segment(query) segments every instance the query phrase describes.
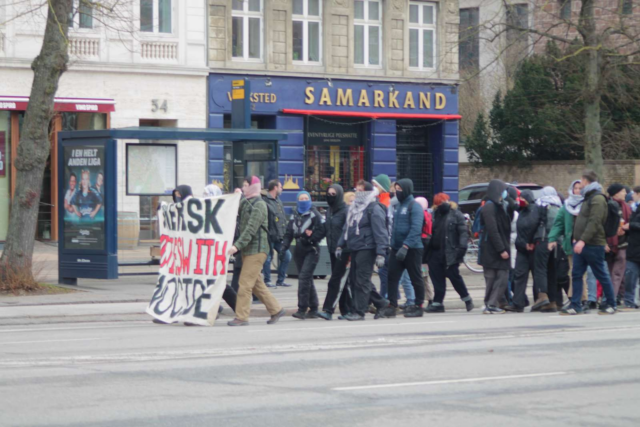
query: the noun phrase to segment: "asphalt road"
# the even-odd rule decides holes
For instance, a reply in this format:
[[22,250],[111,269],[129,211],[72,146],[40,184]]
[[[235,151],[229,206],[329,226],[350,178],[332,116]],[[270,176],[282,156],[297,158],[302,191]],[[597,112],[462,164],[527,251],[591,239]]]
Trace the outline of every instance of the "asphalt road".
[[477,310],[469,314],[461,311],[419,318],[357,322],[283,319],[277,326],[267,326],[264,319],[252,319],[252,326],[232,329],[222,323],[212,328],[154,325],[150,321],[61,324],[38,324],[0,327],[0,426],[261,426],[395,426],[412,425],[459,426],[637,426],[640,391],[640,313],[621,313],[614,316],[592,315],[569,317],[547,314],[515,314],[486,316]]

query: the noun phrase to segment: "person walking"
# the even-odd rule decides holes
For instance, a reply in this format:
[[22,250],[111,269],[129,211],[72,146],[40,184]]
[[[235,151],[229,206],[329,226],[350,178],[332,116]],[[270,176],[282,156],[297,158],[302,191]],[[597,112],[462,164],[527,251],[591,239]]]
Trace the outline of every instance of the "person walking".
[[344,200],[344,192],[343,187],[337,184],[332,184],[327,191],[327,199],[328,209],[326,212],[326,241],[330,256],[331,266],[332,272],[328,283],[327,292],[323,306],[323,311],[318,313],[318,316],[326,320],[332,320],[336,300],[340,297],[340,310],[343,316],[350,312],[350,300],[348,297],[349,293],[345,288],[340,296],[341,282],[346,272],[349,261],[349,253],[348,249],[343,249],[342,256],[339,260],[335,255],[335,253],[346,222],[348,208]]
[[620,311],[636,311],[639,307],[635,299],[638,282],[640,275],[640,209],[638,209],[640,202],[640,187],[634,187],[632,195],[632,202],[631,206],[632,214],[629,222],[622,227],[628,234],[628,247],[626,257],[626,268],[624,282],[625,286],[624,305]]
[[464,215],[456,209],[452,209],[449,196],[444,193],[439,193],[434,198],[434,213],[432,234],[427,249],[428,255],[429,275],[434,286],[435,294],[433,303],[424,310],[428,313],[445,313],[444,299],[446,292],[446,278],[450,280],[454,288],[466,306],[467,311],[473,310],[474,306],[464,281],[459,271],[459,266],[463,259],[468,247],[469,234]]
[[[423,197],[418,197],[414,200],[423,208],[425,220],[421,237],[423,242],[423,245],[431,239],[433,227],[433,215],[429,208],[429,204],[427,199]],[[424,274],[423,271],[425,291],[425,300],[428,306],[433,303],[434,295],[434,290],[429,278],[429,274]],[[425,251],[423,254],[423,268],[428,267],[427,256],[427,251],[425,247]],[[410,279],[406,270],[403,274],[403,281],[406,274],[406,279],[407,285],[411,285]],[[453,209],[457,209],[457,205],[454,206],[454,203],[450,203]],[[407,287],[403,284],[403,288],[407,294],[408,290]],[[412,292],[413,300],[415,303],[415,292]]]
[[607,300],[607,304],[602,304],[598,314],[611,315],[616,313],[616,302],[610,275],[605,260],[606,235],[604,226],[608,215],[608,203],[602,192],[602,187],[598,182],[597,175],[592,171],[584,171],[581,181],[582,187],[581,193],[584,197],[583,203],[574,225],[573,268],[572,275],[573,293],[570,306],[561,310],[561,315],[575,315],[583,313],[581,301],[583,288],[582,278],[586,271],[588,266],[590,266],[596,278],[601,284]]
[[[389,177],[385,174],[381,174],[371,181],[374,188],[374,192],[377,192],[377,201],[386,208],[388,230],[390,236],[391,234],[391,229],[393,218],[393,210],[391,207],[392,200],[397,203],[397,200],[391,198],[390,190],[392,185]],[[387,298],[388,296],[388,249],[385,258],[385,265],[381,268],[378,269],[378,274],[380,281],[380,293],[382,297]]]
[[388,306],[389,302],[378,296],[371,281],[374,264],[380,269],[384,264],[386,252],[389,242],[389,237],[386,222],[386,214],[383,207],[377,202],[373,187],[370,183],[362,181],[358,186],[355,198],[348,211],[346,221],[335,253],[336,259],[340,260],[344,256],[343,249],[349,250],[351,255],[350,278],[353,302],[353,312],[344,316],[345,320],[354,321],[363,320],[369,305],[369,301],[373,296],[377,306],[378,313],[382,313]]
[[[269,214],[269,226],[268,226],[270,250],[263,269],[264,280],[267,287],[289,287],[292,285],[284,283],[288,266],[291,260],[292,256],[289,250],[283,250],[283,241],[287,228],[288,221],[283,204],[280,197],[283,191],[282,183],[277,179],[269,181],[267,190],[262,192],[262,198],[266,202]],[[274,286],[271,282],[271,267],[274,250],[278,257],[277,279]]]
[[287,251],[295,238],[296,244],[293,258],[298,271],[298,311],[292,316],[301,320],[317,317],[319,302],[313,278],[313,274],[319,259],[320,250],[319,244],[325,235],[325,219],[312,204],[310,194],[306,191],[299,191],[297,198],[297,203],[287,227],[282,246],[282,251]]
[[403,272],[407,269],[415,294],[415,305],[406,307],[404,317],[421,317],[424,313],[422,309],[425,296],[424,280],[422,276],[422,261],[424,248],[421,237],[424,221],[424,211],[420,205],[414,201],[413,193],[413,183],[411,179],[401,179],[395,184],[396,197],[400,203],[396,206],[393,217],[393,230],[391,240],[391,251],[389,257],[389,269],[388,290],[390,307],[383,313],[384,317],[395,317],[398,304],[398,285]]
[[269,250],[268,237],[268,215],[266,203],[260,198],[261,186],[261,180],[254,176],[246,179],[243,185],[243,192],[245,197],[241,202],[240,209],[240,220],[239,235],[234,244],[228,251],[228,256],[231,256],[242,250],[242,267],[239,279],[239,287],[236,305],[236,318],[229,322],[228,326],[248,326],[251,306],[251,297],[254,293],[266,307],[271,316],[267,324],[275,324],[286,313],[270,292],[263,281],[262,270]]
[[618,204],[620,208],[621,225],[617,235],[607,239],[607,245],[605,248],[607,263],[613,285],[615,297],[619,300],[618,296],[622,285],[626,270],[626,259],[628,243],[626,232],[622,226],[628,224],[632,213],[631,209],[625,201],[627,191],[622,184],[614,183],[606,190],[612,200]]
[[481,222],[484,226],[480,238],[480,257],[479,264],[483,266],[484,277],[486,282],[485,303],[483,314],[502,314],[506,312],[499,307],[500,297],[504,298],[507,286],[510,266],[510,226],[511,220],[507,212],[504,200],[507,196],[506,183],[494,179],[489,183],[485,199],[485,203],[480,212]]

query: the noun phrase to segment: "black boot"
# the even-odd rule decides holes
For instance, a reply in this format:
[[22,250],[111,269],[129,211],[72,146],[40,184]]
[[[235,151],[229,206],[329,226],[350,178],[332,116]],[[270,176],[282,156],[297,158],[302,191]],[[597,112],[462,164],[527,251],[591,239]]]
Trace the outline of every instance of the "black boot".
[[305,320],[306,316],[306,313],[303,311],[298,310],[298,311],[293,314],[292,317],[302,320]]
[[445,308],[443,304],[435,305],[432,304],[428,306],[427,307],[425,310],[426,313],[443,313],[445,312]]
[[423,317],[424,312],[422,308],[416,305],[413,305],[406,308],[408,309],[405,312],[404,317],[406,318]]

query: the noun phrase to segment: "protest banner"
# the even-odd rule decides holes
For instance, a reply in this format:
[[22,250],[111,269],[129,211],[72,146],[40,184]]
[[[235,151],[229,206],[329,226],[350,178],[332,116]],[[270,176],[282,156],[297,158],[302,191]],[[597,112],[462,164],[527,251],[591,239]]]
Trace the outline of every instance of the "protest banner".
[[233,246],[233,241],[240,198],[239,193],[212,198],[190,198],[184,202],[176,204],[162,204],[158,212],[158,220],[160,228],[161,256],[158,280],[154,293],[147,309],[147,313],[166,323],[187,322],[205,326],[214,324],[219,306],[227,281],[228,262],[227,251]]

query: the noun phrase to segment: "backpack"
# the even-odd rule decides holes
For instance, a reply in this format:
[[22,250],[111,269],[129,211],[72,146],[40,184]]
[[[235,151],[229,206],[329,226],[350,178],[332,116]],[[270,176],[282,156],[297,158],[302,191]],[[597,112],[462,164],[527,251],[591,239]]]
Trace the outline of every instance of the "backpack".
[[477,234],[481,234],[484,229],[484,223],[482,220],[481,215],[482,207],[484,206],[480,206],[477,210],[474,217],[474,222],[473,222],[471,230],[474,235]]
[[545,214],[541,215],[540,227],[536,233],[536,238],[540,238],[542,240],[546,240],[553,226],[556,217],[560,209],[560,207],[549,205],[545,208]]
[[599,194],[604,197],[607,203],[607,217],[604,225],[604,229],[606,238],[616,237],[621,223],[622,215],[621,209],[618,203],[603,194]]
[[279,242],[282,238],[279,231],[278,226],[278,218],[274,208],[267,201],[267,197],[262,195],[262,198],[265,202],[267,206],[268,216],[268,229],[267,231],[269,243],[272,245]]

